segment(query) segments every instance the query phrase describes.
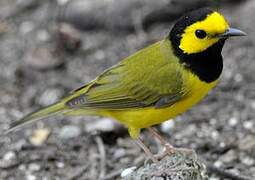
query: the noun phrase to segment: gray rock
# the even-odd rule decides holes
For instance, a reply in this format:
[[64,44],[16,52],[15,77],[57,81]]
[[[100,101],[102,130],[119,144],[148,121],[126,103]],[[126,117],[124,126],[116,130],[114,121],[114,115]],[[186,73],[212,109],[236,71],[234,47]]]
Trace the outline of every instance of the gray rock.
[[40,170],[41,169],[40,165],[35,163],[31,163],[30,165],[29,163],[28,170],[31,172],[35,172]]
[[32,48],[26,52],[26,53],[23,59],[26,64],[27,65],[35,69],[40,70],[46,70],[55,68],[59,67],[64,63],[62,59],[59,58],[54,56],[52,52],[48,49],[43,47],[38,47],[36,48]]
[[86,126],[85,128],[87,132],[92,133],[96,131],[109,132],[113,131],[115,127],[115,124],[113,120],[109,118],[104,118],[94,121],[88,122],[87,121]]
[[9,169],[7,168],[12,167],[18,164],[17,156],[15,152],[11,151],[9,151],[4,154],[2,159],[0,159],[0,169]]
[[79,127],[71,125],[67,125],[63,127],[62,127],[58,135],[60,137],[58,138],[65,139],[70,139],[78,137],[81,133],[81,129]]
[[14,159],[16,159],[16,155],[15,152],[11,151],[7,152],[3,157],[3,161],[10,161]]
[[247,136],[239,140],[238,146],[240,150],[246,151],[253,152],[255,151],[255,140],[254,142],[255,137],[252,135],[247,135]]
[[255,162],[254,159],[254,158],[247,156],[243,156],[245,157],[240,158],[242,163],[248,166],[253,166]]
[[119,148],[117,149],[116,149],[113,155],[114,158],[118,159],[125,156],[126,154],[126,152],[124,148]]
[[162,123],[160,127],[161,131],[165,133],[169,133],[173,128],[174,130],[175,124],[174,119],[172,119],[167,121],[166,121]]
[[224,163],[230,163],[238,159],[238,157],[237,152],[233,150],[229,150],[229,151],[220,157],[220,160]]
[[26,175],[26,180],[37,180],[37,177],[34,175],[29,173],[27,174]]
[[164,157],[162,160],[156,163],[152,163],[150,164],[148,163],[141,167],[137,169],[133,169],[128,173],[124,174],[127,176],[122,177],[122,180],[146,180],[144,179],[161,180],[165,179],[168,180],[207,180],[208,178],[206,171],[205,165],[198,159],[196,154],[194,153],[178,152],[174,154],[173,155]]
[[56,31],[57,41],[57,45],[60,50],[65,50],[71,53],[73,53],[77,51],[81,46],[82,45],[81,34],[76,28],[69,24],[65,23],[60,23]]
[[37,101],[39,102],[37,103],[43,106],[46,106],[54,103],[64,94],[63,90],[59,88],[50,88],[48,89],[42,93],[43,94],[39,97]]

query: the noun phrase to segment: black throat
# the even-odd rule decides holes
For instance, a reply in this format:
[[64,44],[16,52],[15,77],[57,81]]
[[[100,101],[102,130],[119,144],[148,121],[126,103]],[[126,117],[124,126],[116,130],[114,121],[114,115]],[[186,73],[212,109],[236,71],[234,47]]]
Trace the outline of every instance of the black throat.
[[180,61],[186,68],[199,77],[200,80],[209,83],[214,81],[218,79],[219,78],[223,68],[223,59],[221,53],[225,41],[226,40],[222,39],[204,51],[199,53],[189,54],[184,53],[180,48],[174,45],[172,46],[176,56],[179,57]]
[[185,28],[196,22],[204,20],[208,15],[214,12],[210,9],[206,8],[202,8],[194,11],[192,11],[186,14],[178,20],[172,29],[169,35],[169,39],[172,44],[173,50],[176,56],[180,59],[180,63],[182,63],[186,68],[199,77],[200,80],[209,83],[214,81],[219,78],[223,68],[223,62],[221,53],[223,46],[225,42],[225,39],[222,39],[207,49],[200,53],[188,54],[184,53],[179,47],[182,36],[181,35],[185,32]]

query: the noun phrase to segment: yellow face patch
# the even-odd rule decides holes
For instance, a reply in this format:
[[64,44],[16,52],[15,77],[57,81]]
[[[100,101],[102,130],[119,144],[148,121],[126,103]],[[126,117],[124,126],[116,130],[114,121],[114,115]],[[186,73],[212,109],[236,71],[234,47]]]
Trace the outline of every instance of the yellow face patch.
[[[202,52],[217,42],[218,42],[219,38],[216,36],[218,35],[225,32],[229,27],[228,23],[222,15],[217,12],[213,12],[215,13],[210,14],[203,20],[195,23],[185,28],[184,32],[181,37],[179,48],[183,50],[183,52],[189,54]],[[198,30],[202,30],[206,32],[206,37],[202,38],[200,38],[196,36],[196,31]]]

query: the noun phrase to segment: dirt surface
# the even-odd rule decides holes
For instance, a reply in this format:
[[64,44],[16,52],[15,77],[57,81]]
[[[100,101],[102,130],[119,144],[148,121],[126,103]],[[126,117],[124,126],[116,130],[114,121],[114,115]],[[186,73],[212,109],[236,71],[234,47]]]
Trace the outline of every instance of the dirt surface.
[[[255,180],[255,76],[254,72],[255,68],[255,19],[254,15],[255,1],[251,0],[200,1],[170,0],[151,1],[147,0],[115,0],[109,1],[77,0],[66,2],[62,0],[55,1],[49,0],[40,1],[32,0],[0,0],[0,133],[8,128],[9,123],[17,120],[27,113],[40,107],[53,103],[70,91],[91,80],[104,70],[135,51],[160,39],[167,36],[174,20],[187,10],[204,6],[213,6],[224,14],[233,27],[237,27],[247,32],[249,36],[245,38],[235,38],[227,42],[223,51],[224,59],[224,71],[219,85],[201,103],[172,122],[165,123],[157,127],[170,143],[178,147],[192,148],[208,163],[232,173],[247,176]],[[146,156],[136,144],[132,141],[123,127],[109,119],[94,117],[56,117],[27,126],[20,130],[0,137],[0,179],[7,180],[66,179],[110,179],[119,178],[122,171],[128,167],[142,165]],[[145,130],[141,135],[156,153],[159,146]],[[208,172],[212,180],[225,179],[213,172]]]

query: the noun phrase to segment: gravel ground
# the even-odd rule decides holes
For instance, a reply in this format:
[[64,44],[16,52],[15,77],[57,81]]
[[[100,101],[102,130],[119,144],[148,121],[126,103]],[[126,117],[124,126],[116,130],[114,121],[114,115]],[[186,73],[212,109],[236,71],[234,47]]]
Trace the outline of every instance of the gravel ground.
[[[226,45],[223,52],[225,65],[220,84],[198,105],[173,121],[167,122],[157,128],[173,145],[180,147],[193,148],[201,158],[210,164],[234,174],[243,175],[255,179],[255,73],[254,52],[255,40],[255,19],[254,15],[255,1],[251,0],[233,0],[215,1],[197,0],[193,1],[177,0],[162,0],[158,1],[146,0],[113,0],[109,1],[75,0],[67,2],[63,0],[54,1],[46,0],[42,1],[30,0],[0,0],[0,9],[0,132],[4,131],[10,122],[17,120],[27,113],[40,107],[53,103],[73,89],[94,78],[101,72],[133,52],[166,36],[174,20],[187,10],[204,6],[213,6],[223,12],[232,25],[248,32],[249,37],[230,40]],[[56,117],[30,125],[7,136],[1,134],[0,143],[0,179],[9,180],[63,179],[67,180],[78,179],[111,179],[118,178],[121,172],[128,167],[142,165],[145,159],[145,155],[129,137],[126,130],[120,125],[106,118],[88,117]],[[145,130],[142,136],[156,153],[158,146],[150,137]],[[225,179],[213,172],[209,172],[211,180]]]

